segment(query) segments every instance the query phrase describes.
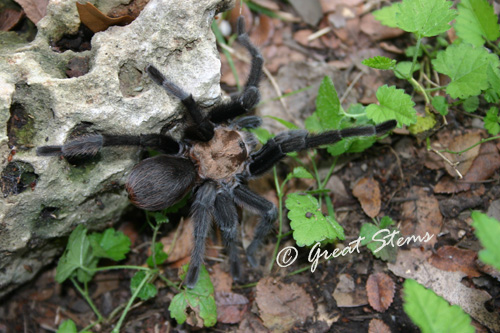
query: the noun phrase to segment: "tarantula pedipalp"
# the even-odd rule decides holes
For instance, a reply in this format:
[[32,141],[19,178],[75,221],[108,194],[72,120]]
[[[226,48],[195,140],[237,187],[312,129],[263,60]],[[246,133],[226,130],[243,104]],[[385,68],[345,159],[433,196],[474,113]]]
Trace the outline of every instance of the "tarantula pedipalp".
[[169,136],[161,134],[142,134],[138,136],[94,134],[75,138],[61,146],[44,146],[37,149],[37,155],[89,158],[96,155],[102,147],[129,145],[155,149],[164,154],[143,160],[132,169],[125,186],[134,205],[147,210],[162,210],[176,203],[191,191],[195,194],[191,209],[194,222],[194,245],[186,281],[187,287],[195,287],[205,252],[205,241],[212,221],[220,228],[229,256],[232,276],[237,280],[240,275],[237,236],[238,215],[236,205],[249,209],[261,215],[254,238],[247,249],[248,262],[256,267],[255,252],[272,227],[277,215],[277,209],[272,203],[250,190],[245,183],[249,179],[261,176],[288,153],[334,143],[348,137],[376,135],[386,133],[398,124],[392,119],[375,126],[357,127],[312,134],[304,130],[286,131],[278,134],[256,151],[257,142],[252,134],[242,130],[261,126],[261,119],[255,116],[245,116],[260,100],[258,86],[262,72],[263,59],[259,51],[250,41],[245,29],[244,19],[240,17],[237,23],[237,41],[246,48],[252,57],[249,77],[242,93],[227,102],[217,106],[206,114],[202,112],[192,96],[166,78],[152,65],[146,66],[146,71],[155,83],[160,85],[170,94],[180,99],[186,110],[187,124],[182,141],[178,142]]

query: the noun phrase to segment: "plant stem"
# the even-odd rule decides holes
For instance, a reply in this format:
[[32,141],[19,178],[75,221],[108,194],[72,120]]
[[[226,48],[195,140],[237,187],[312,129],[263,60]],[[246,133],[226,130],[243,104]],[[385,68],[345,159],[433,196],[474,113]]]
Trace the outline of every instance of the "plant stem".
[[426,105],[428,105],[430,104],[430,100],[428,95],[427,94],[425,89],[412,77],[410,77],[409,80],[412,85],[417,89],[421,91],[425,99],[426,103]]
[[87,302],[96,315],[98,319],[98,322],[101,322],[103,319],[104,318],[100,313],[96,306],[95,306],[87,292],[85,292],[75,280],[74,278],[70,278],[70,279],[75,287],[80,293],[82,296]]
[[286,179],[280,187],[277,174],[276,166],[274,167],[273,168],[273,172],[275,183],[276,190],[278,195],[278,212],[279,228],[277,240],[274,251],[273,252],[273,256],[271,262],[269,266],[269,271],[271,272],[273,268],[276,257],[278,253],[279,247],[280,244],[283,226],[283,210],[282,206],[283,192],[283,187],[286,182]]
[[141,282],[138,287],[134,292],[122,313],[122,314],[117,324],[113,330],[111,331],[114,333],[119,333],[122,324],[135,299],[151,276],[151,272],[147,272],[144,278]]
[[410,70],[410,78],[412,74],[416,64],[418,56],[418,52],[421,46],[422,37],[421,36],[417,36],[417,43],[416,45],[414,54],[411,67]]
[[481,144],[486,142],[495,140],[500,138],[500,136],[494,136],[496,137],[492,137],[480,140],[480,141],[473,145],[461,151],[459,151],[457,152],[446,149],[442,150],[439,150],[439,152],[446,152],[452,154],[457,154],[459,155],[468,151]]
[[82,269],[87,272],[91,273],[95,272],[108,270],[125,269],[143,270],[146,271],[151,271],[153,270],[147,267],[128,265],[115,265],[113,266],[99,267],[95,268],[79,267]]

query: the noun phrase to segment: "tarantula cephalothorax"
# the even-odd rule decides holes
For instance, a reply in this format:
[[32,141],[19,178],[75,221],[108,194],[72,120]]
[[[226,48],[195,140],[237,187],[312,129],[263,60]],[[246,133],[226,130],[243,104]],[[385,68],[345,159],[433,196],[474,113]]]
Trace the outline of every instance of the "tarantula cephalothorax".
[[237,23],[238,42],[248,50],[252,59],[249,77],[242,93],[227,102],[215,107],[206,114],[202,112],[192,96],[166,78],[152,65],[147,65],[146,70],[152,80],[163,87],[167,92],[180,99],[186,109],[187,124],[182,141],[178,142],[169,136],[160,134],[142,134],[134,136],[120,135],[93,134],[75,138],[61,146],[45,146],[37,148],[37,154],[45,156],[63,156],[67,158],[82,158],[93,157],[105,146],[133,145],[158,150],[164,154],[142,160],[132,169],[125,186],[134,205],[147,210],[161,210],[175,204],[192,190],[194,197],[191,209],[194,222],[194,245],[186,281],[187,287],[193,287],[197,281],[205,250],[205,241],[212,221],[220,228],[229,256],[232,275],[237,279],[240,274],[237,240],[238,215],[236,204],[262,215],[253,240],[247,249],[248,260],[253,267],[257,265],[254,255],[259,245],[271,229],[277,215],[277,209],[273,204],[250,190],[245,184],[248,179],[260,176],[288,153],[338,142],[343,138],[357,136],[370,136],[384,133],[394,128],[397,123],[393,120],[377,125],[328,131],[318,134],[311,134],[304,130],[286,131],[278,134],[255,152],[257,143],[253,135],[242,130],[261,126],[261,119],[255,116],[236,117],[247,114],[258,102],[260,97],[258,86],[262,71],[263,59],[259,51],[250,41],[245,29],[244,19],[240,17]]

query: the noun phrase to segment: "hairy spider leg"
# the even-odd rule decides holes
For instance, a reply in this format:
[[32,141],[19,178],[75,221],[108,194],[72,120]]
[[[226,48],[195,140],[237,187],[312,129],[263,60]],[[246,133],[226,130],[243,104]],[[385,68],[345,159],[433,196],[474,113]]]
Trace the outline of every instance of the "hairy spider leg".
[[206,142],[211,140],[214,135],[214,126],[202,112],[193,98],[192,94],[189,94],[181,88],[169,80],[157,69],[152,65],[148,65],[145,69],[154,82],[163,87],[167,92],[176,97],[179,98],[188,111],[188,119],[191,124],[185,129],[185,134],[188,139]]
[[206,238],[207,238],[209,227],[211,226],[214,210],[214,203],[216,199],[217,189],[215,182],[211,181],[207,181],[197,189],[192,206],[192,216],[194,224],[194,246],[191,254],[191,258],[187,275],[185,280],[187,287],[192,288],[196,285],[199,275],[200,267],[203,263],[204,259]]
[[316,134],[312,134],[305,130],[288,131],[280,133],[270,140],[258,151],[251,156],[252,160],[248,166],[249,176],[260,176],[271,168],[276,163],[289,153],[318,147],[323,145],[332,144],[349,137],[370,136],[383,134],[396,127],[397,123],[395,120],[390,120],[374,126],[368,126],[348,128],[340,130],[334,130]]
[[236,282],[240,277],[240,269],[237,243],[238,235],[237,231],[238,223],[238,214],[233,200],[227,191],[223,190],[217,194],[214,209],[214,220],[220,229],[225,246],[228,252],[231,274]]
[[244,89],[240,95],[235,96],[228,102],[220,105],[211,110],[210,115],[210,120],[215,123],[219,123],[224,122],[246,113],[252,109],[260,101],[260,94],[258,90],[258,86],[262,75],[263,65],[263,58],[258,48],[253,45],[250,40],[248,35],[245,30],[245,24],[244,19],[241,15],[237,21],[237,41],[248,50],[251,56],[251,66],[249,75]]
[[261,215],[261,219],[255,230],[254,238],[246,250],[249,263],[254,267],[258,266],[257,262],[255,258],[255,253],[257,249],[262,242],[266,235],[270,232],[277,217],[278,213],[277,209],[275,205],[252,191],[244,185],[239,185],[233,189],[234,200],[240,205],[249,209]]
[[155,134],[146,134],[137,136],[89,134],[78,137],[62,145],[44,146],[37,148],[37,155],[42,156],[63,156],[66,158],[71,158],[94,157],[100,151],[102,147],[109,146],[139,146],[143,148],[152,148],[167,154],[175,154],[179,152],[181,146],[177,142],[167,135]]

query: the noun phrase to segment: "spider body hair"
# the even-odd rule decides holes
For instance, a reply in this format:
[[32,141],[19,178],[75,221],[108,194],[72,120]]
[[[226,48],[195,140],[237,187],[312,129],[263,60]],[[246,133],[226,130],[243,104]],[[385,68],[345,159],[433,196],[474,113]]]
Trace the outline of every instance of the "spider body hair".
[[184,131],[184,139],[178,142],[166,134],[142,134],[134,136],[95,134],[78,137],[61,146],[46,146],[37,148],[37,154],[42,156],[93,157],[104,147],[128,145],[156,149],[164,154],[142,160],[132,169],[127,179],[125,187],[133,204],[147,210],[161,210],[173,205],[192,191],[194,197],[191,207],[191,214],[194,221],[194,245],[185,284],[192,289],[197,282],[205,251],[205,242],[210,228],[214,223],[220,229],[229,257],[231,273],[236,281],[241,275],[238,251],[238,220],[237,205],[259,214],[261,218],[256,228],[254,237],[247,249],[247,259],[252,266],[257,266],[256,251],[273,226],[279,212],[272,203],[250,190],[246,185],[248,179],[259,177],[289,153],[335,143],[347,137],[381,135],[397,126],[396,120],[390,120],[377,125],[342,129],[313,134],[305,130],[286,131],[278,134],[258,150],[255,136],[244,129],[259,127],[263,121],[257,116],[248,116],[249,111],[256,106],[260,99],[258,85],[262,74],[263,58],[259,51],[251,42],[245,30],[244,19],[240,17],[237,23],[238,42],[245,47],[252,57],[250,74],[242,92],[228,101],[212,108],[207,114],[203,112],[190,94],[168,79],[154,65],[147,65],[145,70],[154,82],[179,99],[186,109],[187,126]]

